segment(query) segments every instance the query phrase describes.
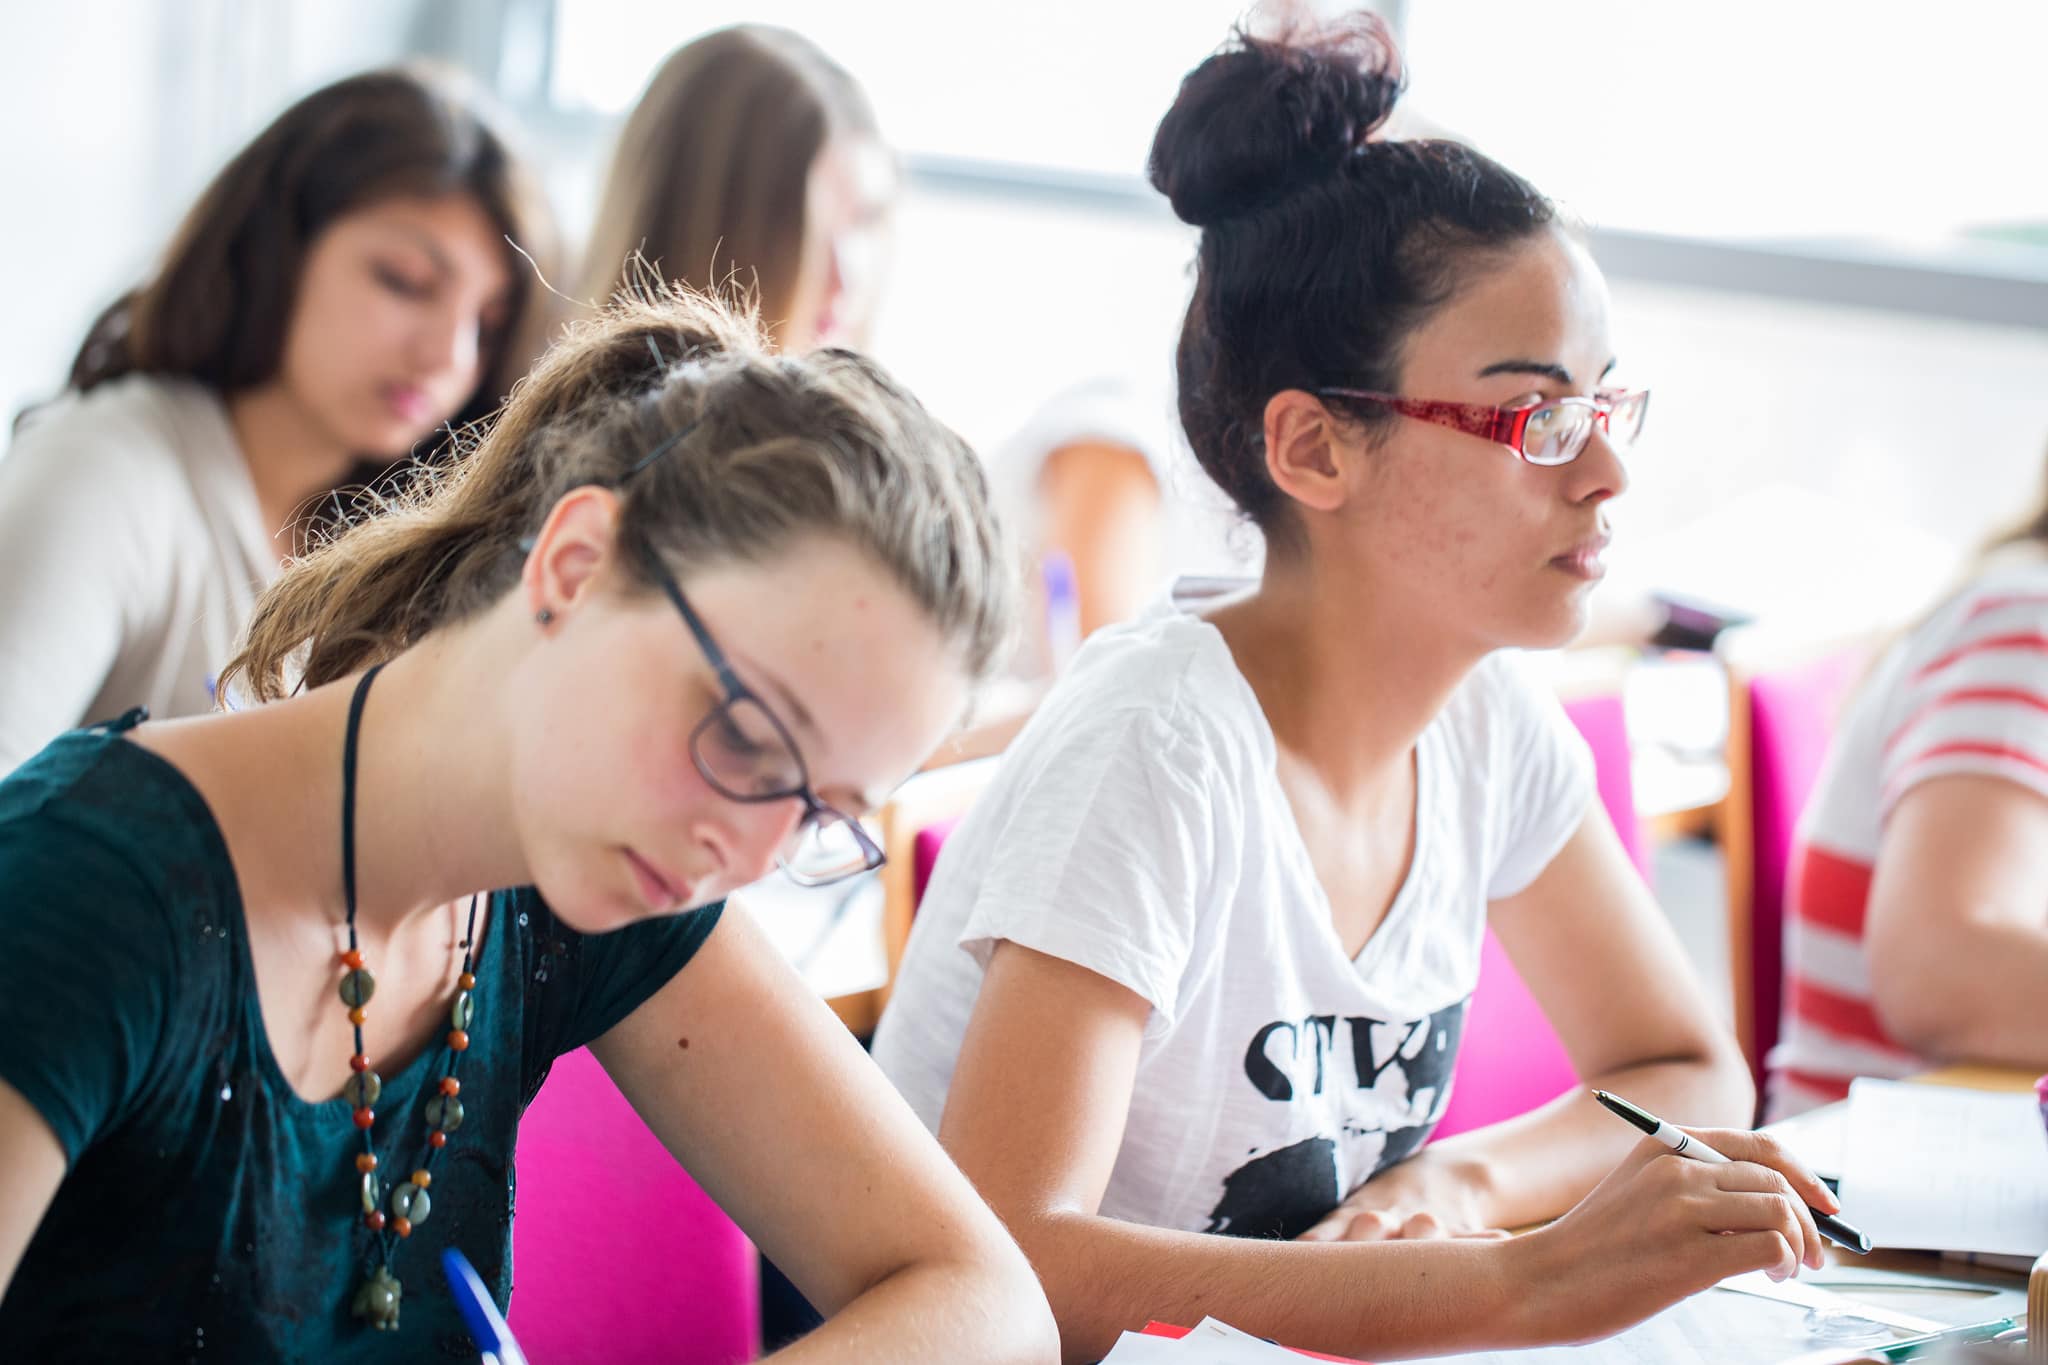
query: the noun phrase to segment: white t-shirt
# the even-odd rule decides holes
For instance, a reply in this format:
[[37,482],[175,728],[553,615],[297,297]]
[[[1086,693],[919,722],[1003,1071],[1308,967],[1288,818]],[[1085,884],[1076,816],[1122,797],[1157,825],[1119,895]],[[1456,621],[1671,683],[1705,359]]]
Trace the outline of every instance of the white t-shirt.
[[1000,775],[948,842],[918,914],[894,997],[875,1038],[874,1056],[928,1126],[936,1128],[989,953],[1003,939],[1076,963],[1125,986],[1151,1003],[1124,1137],[1100,1211],[1154,1227],[1293,1238],[1376,1171],[1417,1151],[1441,1114],[1481,951],[1488,903],[1528,887],[1579,825],[1594,797],[1591,756],[1554,697],[1501,654],[1478,665],[1419,739],[1415,855],[1383,923],[1355,959],[1346,957],[1276,770],[1276,744],[1256,698],[1216,628],[1164,601],[1137,619],[1094,635],[1006,756]]
[[1935,610],[1922,625],[1896,644],[1854,694],[1800,823],[1790,871],[1784,933],[1785,975],[1780,1042],[1770,1055],[1767,1113],[1774,1120],[1844,1097],[1855,1076],[1904,1078],[1933,1066],[1886,1030],[1874,1003],[1865,933],[1869,891],[1886,823],[1902,796],[1924,780],[1958,774],[1995,776],[2048,799],[2048,564],[2027,557],[1992,568]]
[[280,559],[263,522],[252,479],[218,395],[191,381],[136,375],[102,385],[88,394],[69,393],[29,414],[0,465],[0,776],[13,769],[65,730],[145,704],[158,719],[210,710],[215,680],[252,612],[256,596],[280,573]]

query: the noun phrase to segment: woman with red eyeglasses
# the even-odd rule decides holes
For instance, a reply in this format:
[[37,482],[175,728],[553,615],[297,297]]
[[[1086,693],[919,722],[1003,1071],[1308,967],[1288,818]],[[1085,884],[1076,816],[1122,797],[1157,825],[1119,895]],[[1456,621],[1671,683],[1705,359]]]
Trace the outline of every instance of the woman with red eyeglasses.
[[[1169,601],[1089,640],[947,847],[924,901],[875,1055],[1018,1238],[1042,1276],[1070,1360],[1096,1359],[1125,1327],[1210,1314],[1289,1344],[1375,1358],[1586,1339],[1613,1332],[1737,1271],[1789,1276],[1822,1256],[1804,1201],[1832,1209],[1827,1191],[1761,1136],[1710,1129],[1727,1166],[1674,1160],[1574,1091],[1516,1120],[1424,1146],[1442,1112],[1487,927],[1503,942],[1585,1079],[1686,1124],[1744,1123],[1754,1100],[1744,1065],[1598,804],[1589,754],[1546,689],[1523,676],[1512,651],[1563,645],[1582,627],[1647,396],[1620,386],[1602,275],[1552,203],[1498,163],[1451,141],[1375,141],[1402,82],[1379,23],[1364,17],[1271,41],[1242,35],[1188,76],[1152,147],[1152,180],[1203,234],[1178,359],[1180,413],[1194,452],[1267,541],[1264,575],[1247,595],[1192,612]],[[1495,1231],[1555,1218],[1550,1228],[1508,1241]]]

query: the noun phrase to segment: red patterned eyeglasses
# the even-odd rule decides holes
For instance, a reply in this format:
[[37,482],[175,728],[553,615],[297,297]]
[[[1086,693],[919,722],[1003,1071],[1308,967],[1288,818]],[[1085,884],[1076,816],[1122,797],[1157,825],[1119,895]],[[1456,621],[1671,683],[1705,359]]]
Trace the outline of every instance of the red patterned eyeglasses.
[[1649,390],[1602,390],[1590,398],[1568,397],[1513,407],[1498,407],[1412,398],[1351,388],[1320,388],[1317,394],[1360,400],[1384,406],[1406,417],[1470,434],[1506,446],[1531,465],[1551,467],[1568,464],[1581,454],[1597,426],[1618,450],[1632,445],[1643,428],[1649,397]]

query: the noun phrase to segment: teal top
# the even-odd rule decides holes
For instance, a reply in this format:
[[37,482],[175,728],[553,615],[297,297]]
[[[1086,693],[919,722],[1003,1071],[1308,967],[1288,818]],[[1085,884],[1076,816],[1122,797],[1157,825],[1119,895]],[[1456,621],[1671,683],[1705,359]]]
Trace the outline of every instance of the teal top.
[[[510,1301],[514,1141],[520,1117],[558,1056],[600,1036],[679,972],[719,921],[719,905],[594,936],[565,927],[531,888],[495,893],[478,961],[470,1046],[460,1065],[463,1119],[434,1163],[428,1217],[394,1247],[391,1270],[404,1288],[398,1330],[374,1331],[349,1311],[371,1256],[355,1159],[363,1144],[346,1101],[306,1102],[286,1082],[264,1030],[236,878],[219,828],[199,792],[169,763],[121,737],[121,724],[65,734],[0,784],[0,1076],[48,1120],[67,1156],[69,1169],[0,1303],[0,1361],[339,1361],[476,1359],[438,1263],[444,1246],[460,1247],[505,1309]],[[427,1154],[426,1108],[446,1067],[438,1044],[384,1082],[372,1134],[382,1176],[406,1177]]]

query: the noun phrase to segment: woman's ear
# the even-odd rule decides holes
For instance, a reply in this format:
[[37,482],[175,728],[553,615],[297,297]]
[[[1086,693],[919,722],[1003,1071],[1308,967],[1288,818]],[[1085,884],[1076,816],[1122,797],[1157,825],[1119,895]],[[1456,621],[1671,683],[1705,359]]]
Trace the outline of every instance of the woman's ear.
[[1273,395],[1264,411],[1265,452],[1269,476],[1280,490],[1308,509],[1330,513],[1342,506],[1349,492],[1337,420],[1312,393],[1289,389]]
[[556,503],[532,544],[521,576],[528,612],[547,623],[565,618],[590,599],[594,584],[616,556],[620,506],[616,492],[600,486],[588,485],[571,490]]

